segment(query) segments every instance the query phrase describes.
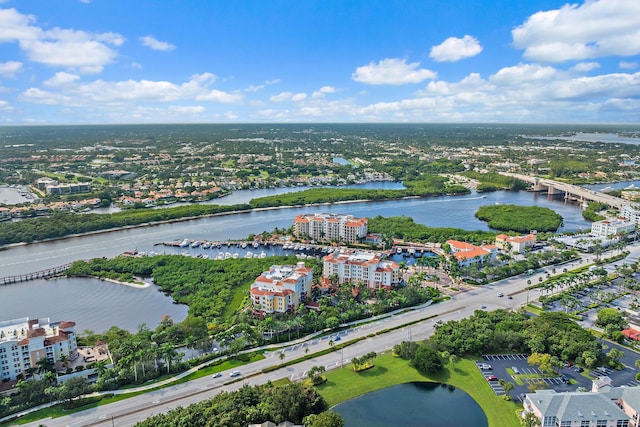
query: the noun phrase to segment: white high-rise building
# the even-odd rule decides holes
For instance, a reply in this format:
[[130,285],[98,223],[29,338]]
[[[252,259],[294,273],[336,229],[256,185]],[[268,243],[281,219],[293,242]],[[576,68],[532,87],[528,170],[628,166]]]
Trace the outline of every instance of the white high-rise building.
[[49,318],[39,319],[30,319],[26,317],[17,319],[0,322],[0,379],[5,380],[15,380],[21,375],[25,375],[30,368],[36,368],[38,361],[44,358],[48,359],[54,366],[64,356],[72,361],[77,349],[75,323],[66,321],[51,323]]

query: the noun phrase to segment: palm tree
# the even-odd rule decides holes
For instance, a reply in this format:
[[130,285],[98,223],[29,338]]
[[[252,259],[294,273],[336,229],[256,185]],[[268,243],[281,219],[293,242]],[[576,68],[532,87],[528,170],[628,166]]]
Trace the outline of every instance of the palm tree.
[[69,357],[65,354],[62,354],[59,358],[59,362],[61,362],[65,370],[68,368]]
[[171,363],[178,357],[178,353],[175,349],[171,343],[165,343],[163,347],[162,348],[162,355],[167,365],[167,373],[170,373]]

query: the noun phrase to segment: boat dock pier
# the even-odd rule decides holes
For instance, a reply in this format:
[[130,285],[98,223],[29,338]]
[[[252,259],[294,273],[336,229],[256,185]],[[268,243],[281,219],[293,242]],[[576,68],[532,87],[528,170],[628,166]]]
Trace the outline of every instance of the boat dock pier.
[[61,275],[67,271],[71,265],[70,263],[48,269],[19,275],[11,276],[0,278],[0,285],[6,285],[23,282],[31,280],[42,279],[46,279],[57,276]]

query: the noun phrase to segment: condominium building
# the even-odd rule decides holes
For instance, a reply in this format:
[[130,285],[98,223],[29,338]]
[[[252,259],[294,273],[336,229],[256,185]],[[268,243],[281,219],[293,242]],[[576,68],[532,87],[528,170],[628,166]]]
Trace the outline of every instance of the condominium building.
[[50,318],[38,319],[30,319],[26,317],[17,319],[0,322],[0,376],[3,381],[10,380],[16,380],[18,376],[26,374],[30,368],[36,368],[39,361],[44,358],[48,359],[54,366],[63,356],[72,361],[75,356],[77,348],[75,326],[75,322],[64,321],[60,322],[50,322]]
[[537,235],[532,233],[527,235],[521,236],[509,236],[504,234],[500,234],[496,236],[495,244],[497,248],[503,250],[514,253],[523,253],[525,249],[532,246],[536,243],[537,239]]
[[621,216],[626,219],[635,224],[638,225],[640,224],[640,207],[637,205],[626,205],[621,208]]
[[488,245],[476,246],[470,243],[453,240],[447,240],[446,243],[448,244],[459,267],[465,267],[474,264],[483,263],[487,261],[494,260],[497,252],[497,247],[493,245]]
[[268,314],[276,312],[281,313],[297,309],[299,304],[305,296],[310,294],[313,280],[313,269],[306,267],[304,262],[300,262],[295,265],[275,265],[270,267],[269,271],[264,272],[256,279],[251,287],[250,292],[252,302],[256,305],[263,314]]
[[329,283],[333,278],[337,278],[338,284],[347,283],[356,283],[360,282],[373,289],[388,288],[395,284],[399,283],[399,264],[394,261],[383,259],[381,253],[371,252],[356,251],[354,252],[334,252],[329,254],[323,258],[323,279],[325,283]]
[[627,221],[623,219],[614,219],[612,220],[605,220],[593,222],[591,225],[591,234],[595,236],[609,238],[613,236],[618,236],[630,233],[635,230],[635,223],[631,221]]
[[91,191],[91,184],[87,182],[82,183],[55,184],[46,185],[45,190],[47,194],[55,194],[60,195],[71,194],[86,193]]
[[540,422],[542,427],[638,427],[638,411],[640,407],[640,387],[605,387],[599,392],[569,392],[557,393],[553,390],[538,390],[534,393],[526,393],[524,401],[524,411],[533,413]]
[[319,213],[313,214],[303,214],[299,215],[294,218],[294,233],[296,237],[301,238],[306,237],[318,241],[342,241],[350,243],[354,243],[367,236],[368,226],[367,218],[356,218],[352,215],[344,214]]

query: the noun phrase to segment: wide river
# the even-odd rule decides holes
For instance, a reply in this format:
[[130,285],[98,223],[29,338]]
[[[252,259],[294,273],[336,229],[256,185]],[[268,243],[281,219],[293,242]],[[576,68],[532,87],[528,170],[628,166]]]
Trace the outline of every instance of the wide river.
[[[455,227],[470,230],[488,230],[487,225],[474,217],[479,206],[499,204],[534,205],[552,208],[564,218],[563,230],[589,229],[589,223],[581,217],[581,206],[559,199],[528,192],[499,191],[491,193],[376,202],[363,202],[257,211],[109,232],[29,245],[16,246],[0,251],[0,278],[45,269],[77,260],[99,257],[112,257],[129,250],[148,251],[160,251],[156,243],[186,239],[220,241],[245,238],[249,235],[291,226],[293,218],[298,214],[320,212],[349,213],[358,217],[391,216],[403,215],[413,218],[416,223],[437,227]],[[113,325],[133,330],[142,322],[154,328],[164,314],[169,314],[178,322],[186,317],[186,307],[176,305],[153,286],[145,289],[136,289],[91,279],[63,279],[32,282],[0,287],[0,320],[19,317],[50,317],[54,320],[72,320],[78,322],[78,330],[91,329],[99,332]],[[221,200],[221,204],[243,203],[257,197],[305,188],[268,190],[238,191]],[[402,187],[396,183],[371,183],[357,187],[390,189]]]

